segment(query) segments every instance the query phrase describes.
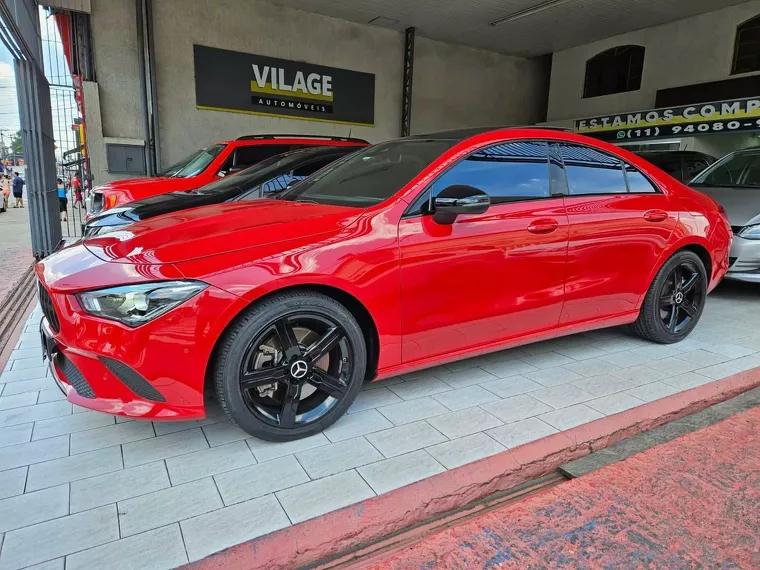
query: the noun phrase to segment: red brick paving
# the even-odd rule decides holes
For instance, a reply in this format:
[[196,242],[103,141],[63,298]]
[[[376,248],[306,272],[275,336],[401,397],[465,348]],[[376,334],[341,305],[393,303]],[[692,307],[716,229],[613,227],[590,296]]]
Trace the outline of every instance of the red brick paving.
[[375,570],[514,569],[646,569],[651,570],[760,569],[760,407],[687,435],[534,496],[433,535],[380,561],[356,564],[356,568]]

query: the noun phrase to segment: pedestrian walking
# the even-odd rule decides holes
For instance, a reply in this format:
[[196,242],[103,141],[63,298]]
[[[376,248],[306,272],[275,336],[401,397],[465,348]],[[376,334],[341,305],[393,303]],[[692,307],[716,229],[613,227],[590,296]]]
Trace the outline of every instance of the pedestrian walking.
[[58,177],[57,181],[57,185],[59,202],[59,209],[60,213],[61,221],[67,221],[67,203],[68,205],[67,191],[62,179]]
[[78,175],[76,173],[73,178],[71,183],[74,193],[74,207],[77,207],[78,204],[80,208],[84,206],[82,190],[82,185]]
[[15,200],[14,208],[20,207],[24,209],[23,198],[23,187],[25,183],[23,179],[20,176],[18,172],[14,172],[14,177],[12,180],[12,189]]

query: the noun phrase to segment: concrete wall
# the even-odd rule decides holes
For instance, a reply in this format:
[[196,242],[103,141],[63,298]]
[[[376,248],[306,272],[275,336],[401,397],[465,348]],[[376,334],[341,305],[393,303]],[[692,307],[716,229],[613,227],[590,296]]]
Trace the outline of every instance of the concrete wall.
[[[730,76],[736,30],[736,26],[760,13],[760,0],[753,0],[743,4],[694,17],[609,38],[555,53],[553,58],[547,120],[552,123],[565,119],[579,118],[654,108],[656,91],[660,89],[726,79]],[[628,44],[643,45],[646,49],[641,89],[639,91],[582,99],[586,63],[588,59],[609,48]]]
[[[307,133],[345,136],[349,134],[376,142],[399,136],[400,128],[403,52],[403,35],[393,30],[359,24],[251,0],[154,0],[156,67],[162,162],[164,166],[209,143],[246,134],[266,132]],[[364,127],[196,109],[192,44],[203,45],[313,63],[375,74],[375,127]],[[542,61],[529,61],[418,38],[416,48],[412,130],[418,132],[484,124],[531,123],[545,118],[548,71]],[[93,47],[97,69],[103,137],[143,138],[139,90],[134,0],[92,0]]]

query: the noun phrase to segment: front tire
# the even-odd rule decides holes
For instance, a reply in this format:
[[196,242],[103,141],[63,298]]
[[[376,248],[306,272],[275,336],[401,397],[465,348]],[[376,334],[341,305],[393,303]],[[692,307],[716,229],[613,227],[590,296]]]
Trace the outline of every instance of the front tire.
[[707,276],[704,264],[697,254],[690,251],[680,251],[673,255],[661,268],[650,286],[641,308],[639,316],[632,328],[640,336],[648,340],[663,344],[671,344],[681,341],[689,335],[698,322],[704,309],[707,295]]
[[364,337],[356,320],[346,308],[331,297],[311,291],[280,293],[255,305],[243,313],[223,335],[214,370],[215,389],[220,405],[236,424],[252,435],[268,441],[289,441],[309,436],[327,428],[344,414],[360,390],[365,376],[367,358]]

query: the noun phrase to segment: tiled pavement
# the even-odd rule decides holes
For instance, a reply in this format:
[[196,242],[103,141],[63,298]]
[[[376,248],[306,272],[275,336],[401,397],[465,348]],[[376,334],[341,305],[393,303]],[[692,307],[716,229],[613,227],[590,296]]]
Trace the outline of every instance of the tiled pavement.
[[650,344],[612,328],[506,351],[374,384],[362,391],[349,414],[323,433],[294,443],[276,444],[255,440],[229,423],[218,409],[212,409],[205,421],[176,423],[130,421],[76,408],[64,400],[41,364],[36,311],[0,379],[0,570],[28,568],[58,570],[118,568],[165,569],[203,557],[221,549],[570,427],[755,367],[760,366],[760,289],[728,284],[711,296],[701,324],[688,340],[672,347]]

